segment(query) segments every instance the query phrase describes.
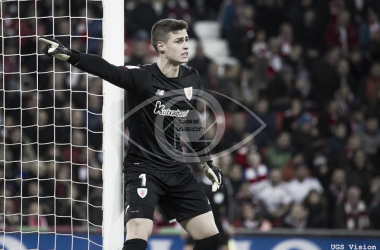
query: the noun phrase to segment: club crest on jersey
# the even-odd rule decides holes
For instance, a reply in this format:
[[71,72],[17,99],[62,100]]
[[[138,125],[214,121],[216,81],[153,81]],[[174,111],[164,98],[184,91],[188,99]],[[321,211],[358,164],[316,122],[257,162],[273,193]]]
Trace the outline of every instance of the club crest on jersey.
[[189,88],[184,88],[184,91],[186,96],[188,100],[191,100],[193,93],[193,88],[191,87],[187,87]]
[[138,195],[142,198],[145,198],[147,194],[147,190],[148,192],[147,188],[138,188],[137,191]]

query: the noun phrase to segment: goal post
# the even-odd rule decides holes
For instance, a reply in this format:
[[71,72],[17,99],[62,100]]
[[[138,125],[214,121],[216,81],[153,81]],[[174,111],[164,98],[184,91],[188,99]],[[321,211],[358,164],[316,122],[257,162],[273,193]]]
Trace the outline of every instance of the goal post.
[[[122,250],[124,239],[124,225],[123,192],[123,144],[124,139],[120,131],[123,131],[123,123],[118,122],[124,115],[124,90],[103,80],[103,231],[103,249],[110,250]],[[103,0],[103,58],[109,62],[116,65],[124,65],[124,0]]]

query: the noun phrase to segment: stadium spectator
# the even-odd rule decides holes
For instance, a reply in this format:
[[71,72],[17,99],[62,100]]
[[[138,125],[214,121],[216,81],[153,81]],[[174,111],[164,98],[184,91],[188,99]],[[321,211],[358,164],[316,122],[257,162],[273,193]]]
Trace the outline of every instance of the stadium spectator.
[[306,228],[308,220],[308,210],[301,204],[293,204],[290,210],[290,213],[285,217],[284,222],[284,227],[291,228],[299,229],[303,229]]
[[271,169],[283,169],[285,165],[291,158],[293,150],[292,149],[291,142],[291,138],[288,132],[281,132],[277,138],[276,141],[275,145],[272,146],[268,148],[266,157],[267,159],[268,164]]
[[258,99],[260,92],[263,87],[262,84],[252,84],[258,79],[254,79],[255,74],[250,69],[246,68],[242,68],[240,72],[239,77],[240,79],[238,80],[240,89],[236,88],[236,92],[232,95],[235,100],[242,103],[244,105],[248,107],[252,107],[254,102]]
[[352,75],[355,81],[357,87],[352,87],[351,85],[353,93],[359,93],[359,95],[355,94],[355,98],[358,99],[361,97],[359,92],[357,91],[361,91],[360,86],[361,81],[363,81],[363,77],[367,76],[367,73],[370,67],[369,64],[370,63],[369,59],[364,56],[364,51],[358,47],[351,50],[348,56],[348,58],[350,65],[350,72]]
[[367,156],[364,150],[360,149],[355,152],[351,162],[347,171],[347,182],[348,186],[355,186],[360,189],[362,196],[363,200],[364,200],[369,203],[371,196],[370,198],[369,186],[371,173],[370,170],[371,170]]
[[279,39],[276,37],[270,37],[268,43],[268,50],[266,54],[265,55],[266,60],[265,77],[269,80],[273,80],[281,71],[283,67],[283,60],[281,56],[281,45]]
[[350,12],[342,10],[337,13],[337,20],[336,22],[332,19],[329,24],[326,31],[325,36],[325,43],[327,47],[339,46],[343,54],[347,54],[349,50],[359,45],[359,40],[358,27],[350,21]]
[[255,58],[263,58],[268,50],[268,46],[266,41],[267,39],[266,32],[263,30],[258,30],[256,33],[254,40],[252,44],[251,50],[252,54]]
[[256,209],[253,204],[248,203],[246,203],[241,206],[241,219],[236,219],[234,222],[234,226],[237,227],[241,227],[252,230],[257,229],[263,230],[263,231],[267,230],[271,228],[271,223],[267,220],[260,217],[256,211]]
[[212,62],[208,64],[207,73],[201,80],[204,89],[206,90],[210,90],[210,92],[206,92],[209,94],[213,96],[220,104],[225,111],[230,111],[232,102],[227,98],[223,96],[227,96],[231,95],[232,90],[230,81],[227,79],[219,76],[218,73],[219,66],[216,62]]
[[294,178],[289,182],[285,185],[287,191],[290,195],[292,199],[292,202],[298,203],[298,204],[302,203],[307,196],[311,190],[315,190],[319,193],[323,193],[324,191],[322,186],[319,181],[315,178],[309,176],[309,171],[306,165],[304,164],[300,164],[296,166],[295,178]]
[[27,226],[41,228],[46,230],[48,227],[49,226],[48,223],[47,219],[44,215],[44,209],[43,205],[37,202],[38,201],[34,201],[30,203],[28,207],[28,214],[30,214],[30,215],[25,217],[27,220]]
[[347,86],[352,90],[355,91],[359,90],[358,89],[358,84],[356,83],[354,78],[351,73],[351,68],[348,60],[344,58],[343,58],[339,60],[336,67],[339,80],[338,79],[340,87]]
[[380,176],[376,176],[371,179],[371,193],[373,197],[371,202],[368,208],[368,212],[370,217],[370,220],[371,228],[376,230],[380,229]]
[[348,85],[342,84],[336,92],[335,94],[335,98],[337,102],[338,106],[338,111],[339,115],[345,119],[347,119],[350,115],[352,109],[353,111],[355,104],[355,102],[353,93]]
[[235,198],[239,190],[239,187],[244,183],[243,178],[243,170],[241,165],[237,164],[233,164],[230,170],[226,175],[230,178],[231,184],[233,188],[234,194],[234,196]]
[[209,66],[211,63],[212,62],[210,58],[205,55],[203,47],[201,42],[198,42],[195,49],[195,57],[188,61],[188,66],[194,67],[199,73],[201,77],[201,78],[206,77]]
[[254,19],[254,10],[252,6],[248,5],[244,5],[239,7],[235,15],[235,19],[227,30],[226,35],[229,46],[231,56],[232,56],[238,59],[243,66],[246,62],[245,60],[247,55],[250,51],[250,46],[252,43],[255,33],[255,29],[253,21]]
[[341,169],[335,169],[332,174],[330,186],[326,190],[326,195],[328,202],[329,207],[328,208],[328,213],[330,216],[330,220],[329,227],[334,228],[344,228],[342,221],[344,221],[343,214],[343,208],[347,193],[346,174],[345,170]]
[[308,73],[299,73],[295,81],[295,87],[300,99],[301,99],[304,104],[304,107],[307,108],[314,109],[313,106],[316,106],[313,100],[317,99],[313,97],[313,93],[311,91],[311,85],[312,85],[309,78]]
[[[255,105],[254,113],[262,120],[266,126],[264,130],[263,130],[255,136],[255,143],[258,147],[269,146],[275,139],[275,119],[274,114],[270,111],[269,102],[266,98],[260,98]],[[254,116],[248,115],[246,122],[246,130],[251,133],[252,133],[259,129],[262,125]]]
[[17,207],[18,205],[15,199],[7,199],[1,203],[6,203],[0,207],[5,208],[4,213],[4,217],[5,225],[10,225],[19,226],[20,224],[21,219],[19,213],[19,211],[17,211]]
[[363,102],[370,99],[376,93],[376,89],[378,89],[380,85],[380,62],[373,62],[370,68],[369,76],[364,81],[362,85],[360,85],[364,87],[362,99]]
[[252,151],[254,152],[250,152],[247,156],[247,164],[245,170],[245,180],[249,182],[251,186],[255,186],[262,182],[266,180],[268,175],[268,169],[266,165],[262,163],[261,156],[258,152]]
[[360,139],[362,148],[367,155],[372,156],[376,154],[380,139],[379,124],[378,118],[373,116],[371,116],[366,119],[365,126],[365,131],[361,133],[357,133]]
[[365,120],[364,113],[360,107],[358,107],[353,110],[349,119],[350,124],[352,132],[352,134],[358,137],[359,138],[359,142],[360,144],[360,139],[357,135],[364,132],[365,130]]
[[367,209],[366,205],[362,199],[361,201],[361,192],[359,188],[355,186],[353,186],[348,189],[347,196],[347,200],[344,205],[344,209],[346,217],[346,227],[348,230],[352,230],[365,229],[369,227],[369,219],[367,213]]
[[291,100],[295,95],[294,78],[294,74],[290,66],[284,66],[277,77],[272,81],[270,83],[268,87],[268,100],[270,100],[270,106],[273,111],[285,111],[290,105]]
[[287,24],[286,22],[281,24],[278,38],[280,42],[281,46],[280,50],[281,52],[280,53],[283,58],[286,58],[290,56],[292,52],[294,43],[294,39],[293,30],[292,26],[288,23]]
[[125,61],[125,65],[142,65],[148,63],[148,55],[147,46],[146,40],[142,39],[134,39],[132,43],[132,53],[130,57],[126,63]]
[[331,127],[334,126],[339,119],[340,118],[338,104],[336,100],[334,99],[330,99],[325,106],[321,112],[320,111],[317,118],[318,124],[317,122],[317,127],[321,136],[325,137],[325,138],[330,136],[332,131],[331,132]]
[[247,1],[243,0],[233,0],[231,1],[224,1],[221,6],[219,12],[221,25],[222,37],[226,37],[228,31],[234,23],[237,13],[245,3]]
[[357,135],[353,134],[348,139],[345,151],[346,161],[346,165],[347,163],[347,162],[351,160],[354,154],[357,150],[361,149],[361,146],[360,139]]
[[307,225],[305,226],[308,228],[326,228],[328,225],[328,217],[327,202],[326,197],[322,194],[315,190],[310,190],[309,194],[307,196],[303,202],[303,205],[308,211]]
[[287,182],[294,178],[295,174],[295,166],[299,165],[300,164],[304,164],[305,162],[305,158],[303,154],[299,152],[294,152],[291,159],[287,162],[281,172],[282,172],[282,180],[286,182]]
[[325,154],[328,158],[329,166],[332,168],[340,168],[344,167],[345,159],[345,150],[347,142],[347,138],[348,130],[347,125],[343,122],[337,122],[332,128],[332,134],[328,140],[326,145]]
[[291,100],[290,107],[289,109],[285,110],[284,115],[284,117],[282,123],[282,130],[285,131],[290,132],[295,130],[297,126],[297,123],[299,118],[303,112],[303,104],[300,99],[296,99],[296,98]]
[[[239,164],[243,166],[247,166],[247,157],[250,153],[255,152],[259,149],[257,147],[254,143],[254,137],[251,139],[250,139],[236,151],[234,159],[235,163]],[[242,139],[242,141],[244,141],[251,137],[252,137],[251,133],[244,133]]]
[[232,155],[231,154],[227,154],[219,158],[215,158],[215,160],[219,165],[223,172],[227,173],[226,176],[231,171],[232,167],[233,164],[235,163]]
[[235,113],[232,115],[232,119],[231,128],[225,132],[225,133],[222,140],[223,148],[228,149],[233,146],[241,142],[244,131],[246,126],[245,121],[245,114],[243,113]]
[[241,206],[246,203],[249,203],[257,205],[257,200],[250,191],[250,185],[248,182],[244,182],[239,186],[238,191],[235,197],[236,201],[237,202],[239,206]]
[[[313,176],[317,178],[325,190],[328,186],[330,182],[330,177],[331,173],[335,167],[335,166],[328,162],[328,160],[326,156],[322,154],[316,154],[313,160],[313,165],[312,172]],[[332,167],[329,166],[332,165]]]
[[251,188],[252,193],[258,198],[261,206],[261,212],[262,216],[272,222],[273,227],[278,227],[282,225],[282,220],[288,211],[290,207],[291,202],[291,198],[285,189],[284,184],[281,180],[281,171],[277,169],[270,170],[269,179],[270,180],[266,180],[255,186]]
[[320,54],[320,49],[322,46],[322,38],[321,40],[322,29],[316,14],[315,9],[311,8],[306,10],[303,14],[302,22],[297,22],[295,32],[296,41],[301,45],[304,50],[306,59],[309,61],[315,60]]

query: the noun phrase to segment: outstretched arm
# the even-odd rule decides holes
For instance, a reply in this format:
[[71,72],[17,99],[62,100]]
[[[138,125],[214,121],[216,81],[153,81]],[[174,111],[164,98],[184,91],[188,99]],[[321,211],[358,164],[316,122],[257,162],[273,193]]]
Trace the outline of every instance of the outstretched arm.
[[[43,51],[45,55],[51,56],[56,58],[60,60],[66,61],[78,68],[86,72],[96,75],[105,80],[117,86],[129,91],[136,91],[141,93],[145,89],[147,82],[145,79],[134,79],[137,78],[141,78],[139,73],[139,76],[134,76],[131,71],[124,67],[119,67],[109,63],[102,58],[96,55],[87,54],[78,52],[74,50],[68,49],[61,44],[58,40],[47,37],[40,37],[39,40],[48,44]],[[135,84],[136,80],[140,80],[138,85]]]

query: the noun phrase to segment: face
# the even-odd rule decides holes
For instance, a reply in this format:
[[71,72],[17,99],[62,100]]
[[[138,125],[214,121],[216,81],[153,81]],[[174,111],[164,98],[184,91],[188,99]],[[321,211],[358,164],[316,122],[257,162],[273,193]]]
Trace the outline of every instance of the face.
[[244,219],[251,219],[251,220],[255,218],[255,210],[252,205],[245,205],[244,207],[243,205],[242,211],[242,215]]
[[302,104],[300,100],[293,100],[291,104],[291,108],[292,112],[296,115],[300,114],[302,110]]
[[291,217],[295,218],[293,219],[299,219],[297,220],[303,219],[307,217],[307,211],[303,206],[299,204],[295,204],[295,206],[294,204],[291,210]]
[[158,47],[159,51],[163,53],[163,54],[172,64],[177,65],[188,62],[188,54],[189,46],[188,42],[189,38],[186,30],[184,29],[182,30],[175,32],[177,33],[172,32],[170,33],[170,37],[166,43],[160,42],[158,42]]
[[258,100],[260,101],[256,104],[256,111],[261,114],[263,114],[267,112],[269,108],[269,104],[267,100],[263,99],[262,100]]
[[273,169],[270,173],[270,179],[273,185],[274,183],[275,185],[281,182],[281,171],[277,169]]
[[355,150],[359,149],[361,145],[360,138],[357,136],[351,136],[349,139],[348,144],[348,148],[351,150]]
[[354,186],[352,187],[348,190],[347,197],[348,204],[349,202],[351,205],[355,205],[359,202],[361,194],[359,188],[358,188]]
[[338,169],[334,171],[332,178],[332,182],[339,186],[343,184],[345,181],[345,172],[342,170]]
[[285,148],[289,147],[290,143],[290,135],[287,133],[284,133],[280,134],[280,135],[277,140],[277,143],[280,148]]
[[361,168],[365,167],[366,156],[364,151],[360,150],[359,151],[358,150],[354,156],[354,161],[357,167],[361,169]]
[[315,191],[312,191],[312,192],[309,197],[309,202],[312,204],[318,204],[320,202],[321,198],[319,193]]
[[295,174],[298,179],[303,180],[307,177],[308,171],[307,167],[303,165],[302,165],[297,169]]
[[252,152],[250,153],[249,153],[247,158],[248,158],[247,160],[250,165],[254,167],[258,167],[256,166],[260,165],[261,161],[261,156],[256,152]]

